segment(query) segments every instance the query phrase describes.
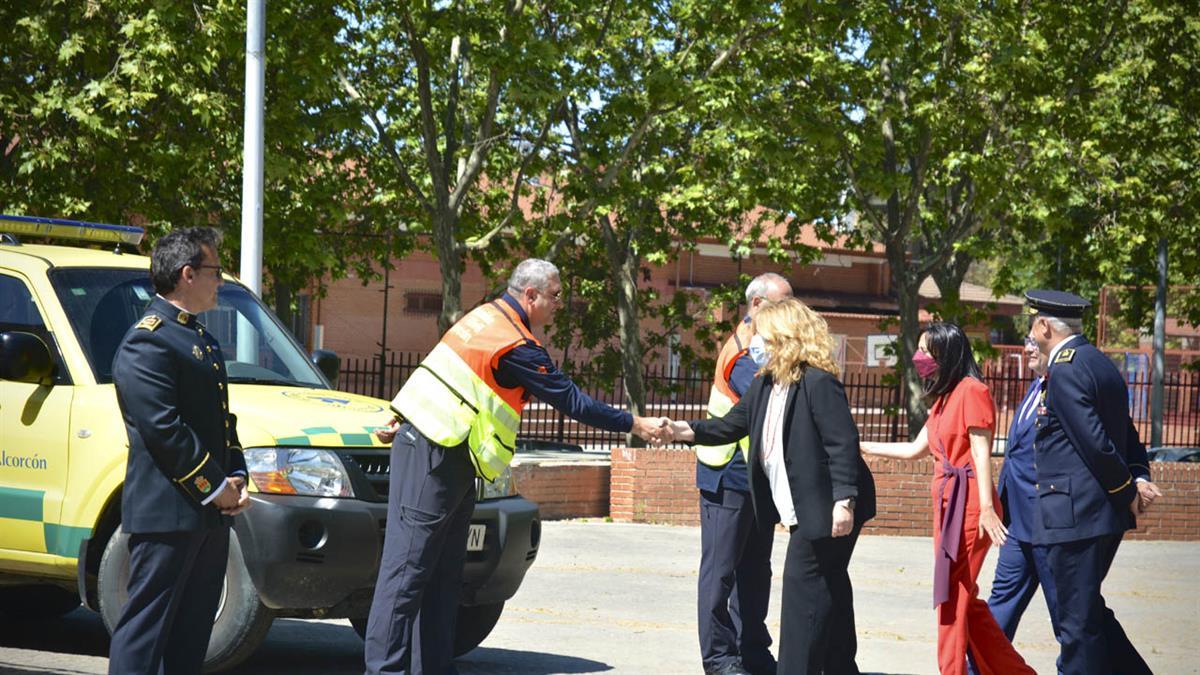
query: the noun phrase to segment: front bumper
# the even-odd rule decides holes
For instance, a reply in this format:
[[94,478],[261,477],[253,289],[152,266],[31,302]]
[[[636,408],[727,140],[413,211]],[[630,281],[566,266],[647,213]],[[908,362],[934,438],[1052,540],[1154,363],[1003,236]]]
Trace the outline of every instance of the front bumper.
[[[252,493],[253,506],[235,520],[235,529],[248,571],[263,603],[284,616],[335,618],[367,616],[378,570],[387,515],[387,504],[353,499],[319,498]],[[464,571],[463,605],[502,602],[515,593],[536,556],[540,539],[540,523],[537,506],[520,496],[482,501],[477,504],[471,523],[487,526],[483,550],[468,553]]]

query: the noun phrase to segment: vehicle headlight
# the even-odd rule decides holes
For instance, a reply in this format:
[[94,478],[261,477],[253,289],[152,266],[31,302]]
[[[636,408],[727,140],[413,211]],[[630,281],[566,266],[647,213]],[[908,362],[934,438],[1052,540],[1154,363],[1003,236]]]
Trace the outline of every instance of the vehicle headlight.
[[263,493],[284,494],[324,497],[354,497],[348,474],[339,456],[334,451],[306,448],[258,447],[244,450],[249,476],[258,490]]
[[493,499],[518,495],[515,478],[511,466],[506,466],[493,482],[490,483],[481,479],[477,480],[480,486],[477,492],[477,500]]

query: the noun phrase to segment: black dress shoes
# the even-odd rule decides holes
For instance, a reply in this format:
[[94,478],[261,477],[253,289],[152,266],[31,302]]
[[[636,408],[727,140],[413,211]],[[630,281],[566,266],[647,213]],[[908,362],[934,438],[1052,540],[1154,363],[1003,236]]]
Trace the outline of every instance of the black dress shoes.
[[705,668],[705,675],[752,675],[751,671],[746,670],[740,661],[733,661],[723,666],[712,669]]

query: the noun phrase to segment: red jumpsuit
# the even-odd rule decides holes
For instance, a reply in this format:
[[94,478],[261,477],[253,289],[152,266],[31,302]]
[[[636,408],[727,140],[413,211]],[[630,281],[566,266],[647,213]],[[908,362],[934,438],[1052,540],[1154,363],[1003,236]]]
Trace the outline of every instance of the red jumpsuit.
[[[938,665],[941,673],[955,675],[967,673],[966,655],[969,647],[981,675],[1020,673],[1035,673],[1025,663],[995,621],[986,602],[978,598],[977,577],[992,541],[979,533],[979,494],[970,447],[969,428],[979,428],[995,432],[995,405],[985,384],[967,376],[950,392],[935,403],[926,424],[930,449],[935,460],[933,485],[935,562],[935,603],[938,619]],[[999,499],[993,487],[992,504],[999,515]]]

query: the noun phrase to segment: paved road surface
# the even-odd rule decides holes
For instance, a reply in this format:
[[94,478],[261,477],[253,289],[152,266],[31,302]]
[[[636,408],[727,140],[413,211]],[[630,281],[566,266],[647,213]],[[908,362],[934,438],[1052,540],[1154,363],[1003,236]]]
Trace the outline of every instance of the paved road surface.
[[[458,661],[461,674],[700,673],[694,600],[699,548],[699,528],[573,521],[545,523],[540,556],[487,642]],[[936,673],[934,613],[931,608],[931,542],[928,538],[863,537],[852,562],[860,645],[859,664],[865,673]],[[1196,647],[1200,625],[1200,543],[1125,542],[1106,585],[1106,596],[1132,638],[1157,673],[1200,673]],[[47,623],[0,622],[0,673],[105,673],[108,639],[97,615],[79,609],[62,619]],[[278,620],[260,651],[234,672],[244,674],[329,675],[362,673],[362,643],[345,621]],[[1033,602],[1015,642],[1019,650],[1039,673],[1053,673],[1056,648],[1040,595]],[[776,536],[775,575],[780,577],[787,535]],[[778,581],[769,619],[772,635],[778,635]],[[981,578],[984,595],[989,589],[994,552]]]

